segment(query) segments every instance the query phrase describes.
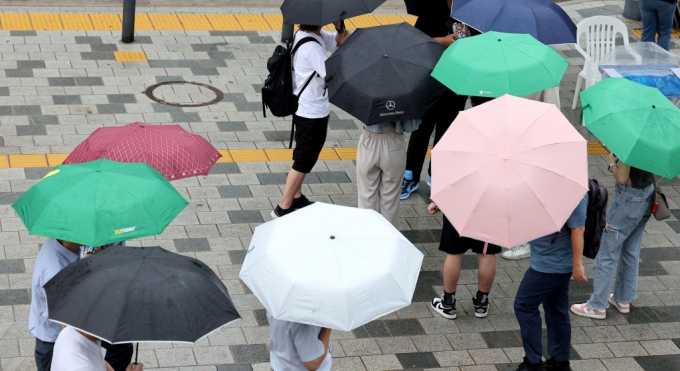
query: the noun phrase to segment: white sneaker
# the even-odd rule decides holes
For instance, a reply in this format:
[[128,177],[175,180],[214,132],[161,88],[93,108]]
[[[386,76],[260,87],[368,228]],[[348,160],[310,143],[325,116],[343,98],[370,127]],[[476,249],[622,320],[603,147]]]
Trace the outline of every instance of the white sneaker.
[[523,243],[503,252],[501,256],[506,259],[513,260],[517,260],[530,257],[530,247],[529,243]]
[[619,302],[614,300],[613,299],[613,294],[612,292],[609,296],[609,303],[613,305],[620,313],[625,314],[629,313],[630,311],[630,303]]
[[575,304],[571,306],[571,312],[575,314],[580,316],[585,317],[596,319],[606,319],[606,310],[594,310],[589,307],[587,303],[582,304]]

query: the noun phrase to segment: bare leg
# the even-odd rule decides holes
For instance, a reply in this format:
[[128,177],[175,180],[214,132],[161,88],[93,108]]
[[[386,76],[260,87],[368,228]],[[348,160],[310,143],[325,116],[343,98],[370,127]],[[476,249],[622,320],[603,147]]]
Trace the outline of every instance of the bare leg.
[[456,292],[458,281],[460,276],[462,261],[464,254],[447,254],[444,264],[443,271],[443,279],[444,291],[448,293]]
[[288,174],[283,194],[279,206],[283,209],[287,209],[291,207],[294,198],[299,198],[301,195],[301,186],[306,174],[296,171],[291,168]]
[[491,255],[477,254],[478,260],[478,288],[480,292],[486,293],[490,292],[495,278],[496,272],[496,259],[495,255]]

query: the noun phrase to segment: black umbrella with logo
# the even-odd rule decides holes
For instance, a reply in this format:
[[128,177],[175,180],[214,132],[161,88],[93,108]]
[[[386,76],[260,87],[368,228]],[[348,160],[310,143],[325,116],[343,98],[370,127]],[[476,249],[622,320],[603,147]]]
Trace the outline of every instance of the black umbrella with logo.
[[353,17],[370,13],[387,0],[285,0],[280,8],[284,19],[284,24],[300,24],[321,26]]
[[332,103],[368,125],[387,122],[421,118],[447,89],[429,75],[446,48],[425,34],[406,23],[393,25],[381,26],[357,30],[326,62],[329,99]]
[[203,337],[240,317],[222,281],[208,266],[198,260],[173,253],[158,247],[141,247],[117,246],[71,264],[56,275],[44,286],[48,307],[49,319],[59,323],[66,324],[113,344],[141,342],[145,341],[194,343]]

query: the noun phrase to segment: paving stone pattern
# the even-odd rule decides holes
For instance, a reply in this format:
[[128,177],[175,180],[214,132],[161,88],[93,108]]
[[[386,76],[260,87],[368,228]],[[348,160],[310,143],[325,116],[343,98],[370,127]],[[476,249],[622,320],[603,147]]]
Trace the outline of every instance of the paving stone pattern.
[[[277,32],[141,32],[134,45],[119,44],[118,35],[107,32],[82,32],[0,31],[0,154],[68,153],[98,127],[121,125],[136,121],[177,124],[206,138],[219,149],[254,148],[285,148],[289,137],[290,121],[263,116],[258,91],[267,73],[265,64],[280,36]],[[523,357],[519,328],[511,306],[529,260],[509,261],[498,258],[498,272],[491,295],[491,314],[485,319],[474,318],[471,298],[476,290],[476,257],[466,254],[458,290],[459,318],[449,322],[430,310],[428,302],[442,291],[441,267],[445,255],[438,251],[441,217],[427,214],[429,188],[422,182],[419,191],[401,204],[398,228],[426,255],[412,305],[348,333],[334,330],[331,345],[335,370],[396,370],[463,371],[514,370]],[[209,175],[179,180],[172,183],[191,203],[161,235],[128,242],[132,245],[159,246],[204,261],[223,279],[243,319],[218,331],[193,346],[177,344],[141,344],[140,359],[148,369],[234,371],[268,371],[268,325],[263,306],[237,277],[254,228],[270,219],[269,213],[281,198],[288,162],[217,163]],[[572,354],[574,370],[680,370],[680,180],[676,179],[661,183],[675,215],[666,222],[649,221],[643,240],[638,296],[628,316],[610,309],[604,322],[572,317]],[[43,238],[29,235],[10,205],[48,172],[50,168],[0,169],[0,371],[33,369],[34,338],[27,330],[32,269]],[[311,200],[351,206],[357,206],[355,164],[351,161],[320,161],[306,180],[302,190]],[[158,81],[199,81],[216,87],[225,93],[224,101],[211,106],[192,108],[175,107],[152,102],[141,91]],[[595,139],[578,124],[579,110],[570,110],[577,73],[584,60],[569,46],[559,46],[559,50],[571,63],[560,90],[562,111],[588,140]],[[345,113],[333,109],[326,147],[355,147],[361,131],[358,123]],[[621,1],[578,3],[571,1],[562,3],[575,21],[594,14],[620,14]],[[213,98],[212,93],[188,84],[157,89],[162,99],[178,102],[202,102]],[[570,302],[582,302],[592,293],[592,260],[585,261],[589,283],[571,283]],[[145,51],[148,63],[118,63],[113,57],[113,51]],[[590,174],[613,186],[602,156],[590,156]],[[639,22],[626,21],[630,29],[641,27]]]

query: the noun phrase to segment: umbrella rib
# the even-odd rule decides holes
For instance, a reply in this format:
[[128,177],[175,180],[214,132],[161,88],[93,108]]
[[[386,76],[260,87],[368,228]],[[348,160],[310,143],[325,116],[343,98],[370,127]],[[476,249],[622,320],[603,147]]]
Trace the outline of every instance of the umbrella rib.
[[495,23],[496,21],[500,16],[502,12],[505,7],[505,3],[494,17],[492,21],[489,24],[489,29],[486,31],[495,31],[493,30],[492,30],[490,25]]
[[[558,176],[564,178],[564,175],[558,173],[554,171],[538,165],[532,164],[528,164],[522,161],[520,161],[516,159],[512,159],[512,161],[521,164],[528,166],[534,167],[540,169]],[[574,180],[569,178],[564,179],[579,186],[583,186]]]
[[[664,136],[663,137],[666,143],[667,147],[670,147],[671,143],[669,143],[669,141],[670,135],[667,134],[666,129],[664,125],[659,125],[664,134]],[[661,122],[661,120],[659,116],[659,112],[655,109],[655,112],[657,116],[658,121]],[[671,156],[670,156],[670,160],[673,161],[675,157]],[[669,121],[673,122],[670,120],[669,120]],[[670,162],[669,165],[671,165]]]
[[[102,337],[98,335],[85,331],[82,331],[101,339],[105,340],[110,343],[112,343],[113,342],[113,338],[109,339],[105,339]],[[97,300],[94,302],[99,302],[99,298],[103,297],[101,296],[108,290],[101,290],[99,294],[97,296]],[[115,323],[120,323],[120,319],[123,311],[121,308],[121,310],[118,314],[117,322]],[[88,311],[85,317],[86,320],[90,315],[94,313],[95,312]],[[141,264],[141,260],[137,262],[134,263],[138,263],[140,266]],[[115,332],[117,332],[118,327],[116,327],[116,331]],[[87,321],[83,321],[84,324]],[[71,327],[78,328],[74,326],[73,326]],[[114,333],[113,336],[117,335]]]
[[[112,149],[117,147],[122,144],[120,143],[125,143],[126,140],[136,134],[135,130],[127,130],[129,131],[121,130],[116,130],[119,132],[115,134],[118,136],[118,139],[113,143],[112,148],[106,148],[106,147],[99,150],[101,152],[107,153],[108,154],[111,150]],[[117,129],[123,129],[127,126],[132,124],[127,125],[116,128]],[[99,157],[102,158],[106,158],[104,157]],[[104,136],[103,134],[100,135]]]
[[[517,175],[531,192],[538,201],[544,208],[545,210],[545,206],[541,199],[539,198],[531,187],[510,162],[509,164]],[[550,216],[551,221],[552,221],[556,228],[561,228],[557,226],[557,224],[550,213],[545,213]],[[508,226],[508,233],[509,231],[509,224]]]
[[[367,70],[380,62],[380,59],[377,59],[371,63],[363,68],[352,71],[350,71],[354,73],[348,73],[343,76],[344,78],[345,83],[348,83],[350,79],[359,74]],[[341,86],[345,84],[343,82],[343,84]]]
[[[143,202],[139,202],[143,209],[149,217],[149,220],[153,223],[156,230],[158,230],[159,229],[155,219],[151,217],[151,213],[147,210],[146,206]],[[135,197],[129,190],[124,187],[118,187],[123,190],[127,193],[134,199],[138,201],[141,201]]]
[[639,143],[641,134],[649,125],[649,119],[652,114],[652,111],[650,111],[645,121],[644,120],[645,123],[636,134],[636,139],[634,144],[630,147],[630,151],[628,151],[626,158],[631,154],[633,150],[637,145]]
[[[461,85],[465,86],[467,83],[473,68],[468,68],[467,72],[464,78],[460,81],[462,81]],[[478,59],[481,60],[487,59],[487,55],[490,51],[491,53],[492,48],[487,48],[483,53],[483,54],[478,55]],[[440,60],[437,64],[438,66],[440,62],[441,64],[441,58]],[[449,89],[453,91],[453,89],[449,88]]]
[[[146,261],[143,259],[137,259],[139,260],[135,262],[133,262],[138,264],[137,266],[137,270],[131,280],[127,283],[126,288],[126,290],[129,290],[129,288],[136,279],[138,275],[143,261]],[[121,310],[118,314],[118,318],[116,323],[120,323],[120,320],[125,307],[125,303],[128,300],[124,300],[126,301],[123,301],[123,305],[121,306]],[[118,327],[116,327],[116,332],[118,331]],[[127,294],[125,297],[127,298]]]
[[[399,80],[406,91],[411,91],[410,86],[404,82],[404,81],[400,74],[397,73],[395,74]],[[408,99],[414,107],[417,107],[413,99],[413,94],[408,94]],[[399,70],[395,65],[393,60],[388,60],[390,64],[393,68],[394,68],[395,72]]]
[[[556,145],[570,144],[577,143],[581,143],[581,141],[572,141],[568,142],[564,142],[548,143],[538,146],[530,148],[522,152],[520,152],[512,154],[513,157],[524,154],[530,152],[534,150],[543,148]],[[517,161],[518,162],[522,162],[517,160],[513,158],[513,160]]]
[[[55,200],[59,199],[61,195],[62,194],[68,191],[70,189],[67,187],[61,187],[56,192],[56,194],[52,194],[52,196],[48,202],[42,209],[40,213],[36,218],[32,225],[37,226],[38,225],[40,220],[43,216],[44,215],[42,211],[44,211],[47,207],[50,204]],[[46,237],[50,238],[50,236],[43,236]],[[73,242],[77,242],[79,241],[75,241]],[[22,220],[23,222],[23,217]]]
[[[549,112],[552,107],[548,106],[549,107],[546,107],[545,111],[535,118],[533,122],[528,126],[526,128],[519,136],[518,140],[514,143],[512,148],[510,149],[508,153],[511,153],[521,140],[524,135],[535,125],[538,123],[541,118],[542,118]],[[537,148],[539,147],[535,147],[533,148]]]
[[[657,122],[660,122],[658,114],[658,112],[654,109],[648,113],[648,117],[645,121],[645,123],[636,134],[637,134],[637,137],[634,144],[630,147],[630,150],[627,157],[631,154],[640,141],[641,135],[641,134],[650,124],[650,118],[653,112],[656,118],[657,118]],[[659,125],[664,133],[665,134],[665,130],[663,129],[663,125]],[[667,139],[665,135],[664,135],[665,140],[667,141]]]
[[[531,57],[535,59],[536,60],[533,56],[516,47],[517,46],[512,46],[512,48],[518,52],[523,54],[527,56],[527,57]],[[540,64],[543,68],[549,75],[554,77],[550,69],[548,69],[543,61],[540,61]],[[558,86],[561,81],[562,77],[561,76],[557,82]],[[549,48],[551,48],[550,47],[546,45],[541,45]],[[560,56],[558,57],[563,60],[565,60]],[[526,43],[522,42],[524,43],[522,44],[528,44]],[[568,62],[567,65],[568,67]],[[565,71],[566,73],[566,68]]]
[[[345,298],[346,306],[349,307],[350,300],[349,298],[349,294],[343,278],[342,270],[340,268],[339,264],[338,249],[335,249],[336,261],[338,272],[340,272],[339,277],[340,282],[344,290],[344,294]],[[345,323],[350,324],[351,322],[349,313],[349,309],[346,314],[347,315]],[[347,245],[338,240],[341,244],[347,247]]]
[[[496,153],[502,153],[501,149],[499,149],[491,138],[489,137],[483,132],[475,125],[470,124],[469,126],[472,127],[478,132],[493,146],[496,151]],[[460,118],[460,113],[459,116]]]
[[309,259],[309,263],[303,268],[298,271],[298,275],[293,279],[291,281],[291,290],[287,293],[285,298],[284,299],[281,303],[285,303],[290,295],[292,291],[292,287],[298,282],[299,278],[307,269],[312,264],[314,260],[328,244],[328,242],[326,242],[326,244],[322,247],[318,249],[316,254],[312,257]]
[[97,236],[98,222],[97,218],[98,220],[97,214],[98,216],[97,208],[98,194],[97,190],[100,188],[98,186],[101,174],[102,173],[98,171],[95,173],[96,177],[96,181],[94,195],[94,200],[93,204],[95,205],[93,216],[94,221],[93,226],[92,237],[93,237],[92,241],[95,241]]
[[462,180],[474,174],[480,170],[481,168],[490,166],[498,162],[499,161],[494,161],[492,162],[470,172],[461,177],[458,178],[455,182],[450,184],[445,187],[445,189],[451,187]]
[[[360,258],[374,266],[378,268],[376,269],[379,270],[385,273],[389,273],[387,274],[396,282],[390,271],[379,266],[372,261],[366,258],[360,254],[358,254]],[[357,251],[356,249],[351,246],[344,243],[344,242],[340,241],[341,243],[349,249],[353,251]],[[402,291],[405,295],[408,293],[404,292],[402,287],[397,282],[397,285]]]
[[[479,205],[479,201],[489,187],[490,183],[489,181],[484,188],[484,189],[480,194],[476,201],[475,201],[474,205],[476,205],[475,208]],[[465,229],[465,228],[470,220],[471,217],[474,211],[474,209],[473,208],[473,212],[469,213],[467,219],[466,219],[462,229],[460,230]],[[496,170],[493,175],[497,173],[501,166],[499,164]],[[453,186],[453,184],[451,184],[447,185],[447,189],[448,188]]]

